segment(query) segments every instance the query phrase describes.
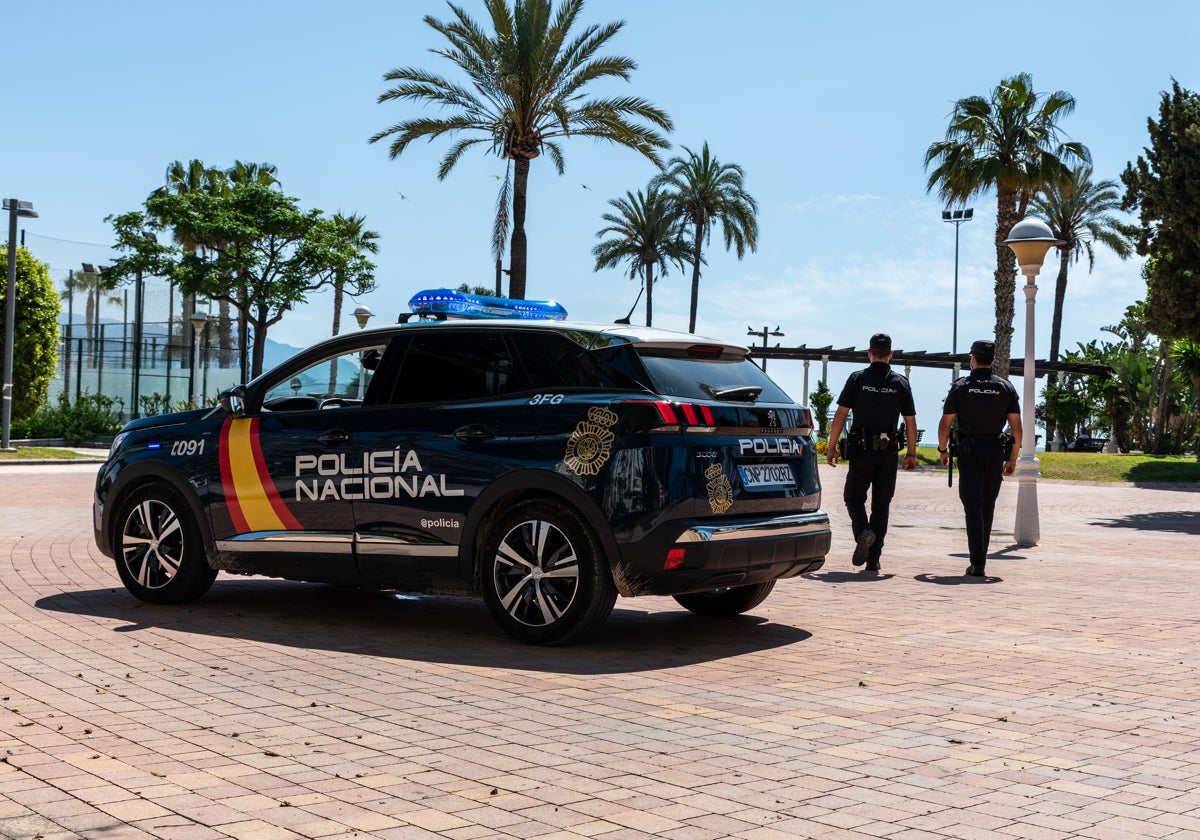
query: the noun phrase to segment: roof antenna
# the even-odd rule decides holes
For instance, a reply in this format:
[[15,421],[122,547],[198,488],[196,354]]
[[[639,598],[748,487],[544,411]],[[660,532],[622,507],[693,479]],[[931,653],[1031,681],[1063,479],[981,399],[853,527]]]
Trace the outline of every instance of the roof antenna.
[[631,318],[633,313],[637,306],[644,288],[644,284],[639,290],[639,291],[634,303],[629,312],[625,317],[614,321],[615,324],[626,325],[631,325]]

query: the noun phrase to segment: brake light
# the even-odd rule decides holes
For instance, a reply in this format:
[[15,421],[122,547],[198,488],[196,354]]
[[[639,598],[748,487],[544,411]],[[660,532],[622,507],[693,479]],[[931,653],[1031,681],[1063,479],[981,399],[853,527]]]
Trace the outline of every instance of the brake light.
[[720,357],[725,348],[719,345],[710,345],[698,344],[689,346],[686,351],[687,355],[693,357],[715,358]]
[[668,431],[673,432],[682,431],[690,433],[704,433],[715,432],[717,425],[712,409],[708,405],[688,403],[674,403],[663,400],[625,400],[625,404],[651,405],[656,409],[662,424],[651,431]]
[[666,560],[663,567],[665,571],[677,570],[683,566],[685,558],[685,549],[681,548],[673,548],[668,550]]

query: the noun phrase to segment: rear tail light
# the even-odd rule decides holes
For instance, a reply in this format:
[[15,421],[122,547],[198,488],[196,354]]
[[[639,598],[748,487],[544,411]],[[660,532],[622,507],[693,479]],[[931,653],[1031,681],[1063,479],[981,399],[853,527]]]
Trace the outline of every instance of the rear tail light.
[[813,428],[813,415],[811,409],[801,407],[798,418],[800,427],[811,429]]
[[709,405],[689,403],[678,403],[661,400],[626,400],[624,404],[650,405],[657,411],[660,424],[650,430],[654,431],[700,433],[708,433],[715,432],[717,427],[716,419]]
[[663,567],[665,571],[670,571],[679,569],[684,565],[685,557],[685,548],[673,548],[668,550],[665,562]]

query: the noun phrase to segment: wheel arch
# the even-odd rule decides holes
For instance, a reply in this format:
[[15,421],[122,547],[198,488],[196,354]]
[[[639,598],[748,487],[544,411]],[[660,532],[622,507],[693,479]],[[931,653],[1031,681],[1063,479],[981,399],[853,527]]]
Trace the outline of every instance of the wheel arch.
[[543,470],[522,470],[501,477],[489,485],[478,497],[465,524],[459,554],[460,572],[463,578],[472,582],[476,589],[480,588],[480,561],[478,548],[491,523],[501,514],[520,501],[533,498],[549,498],[566,504],[579,513],[596,538],[603,551],[606,564],[619,593],[624,596],[632,594],[623,583],[624,576],[616,573],[615,567],[621,555],[608,523],[598,505],[578,484],[563,476]]
[[177,470],[158,460],[146,460],[130,464],[121,470],[105,498],[102,530],[111,553],[118,542],[116,529],[120,527],[119,514],[129,496],[149,483],[160,482],[169,486],[178,493],[188,506],[199,529],[207,564],[214,569],[218,569],[216,548],[207,511],[185,477]]

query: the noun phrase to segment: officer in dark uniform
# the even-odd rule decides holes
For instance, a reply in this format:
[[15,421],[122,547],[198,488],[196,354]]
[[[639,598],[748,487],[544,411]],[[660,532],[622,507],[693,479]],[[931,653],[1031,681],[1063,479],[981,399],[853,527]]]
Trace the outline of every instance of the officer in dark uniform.
[[[959,466],[959,495],[964,509],[970,559],[967,576],[984,577],[995,503],[1002,483],[1002,475],[1013,475],[1022,438],[1022,427],[1017,392],[1010,382],[992,373],[995,350],[994,342],[979,340],[971,345],[971,371],[968,375],[955,380],[945,401],[938,432],[938,445],[941,463],[949,464],[952,428],[957,419],[954,454]],[[1006,422],[1011,430],[1011,439],[1001,439]]]
[[[897,474],[897,453],[900,443],[898,419],[904,417],[906,448],[903,463],[904,470],[915,470],[917,435],[914,401],[908,379],[891,369],[892,345],[890,336],[879,332],[870,339],[868,354],[869,367],[850,374],[837,400],[838,407],[832,422],[826,463],[836,467],[839,455],[837,445],[848,414],[853,413],[853,425],[846,439],[846,457],[849,463],[843,496],[851,522],[855,545],[852,561],[855,566],[866,565],[865,572],[877,573],[888,524],[890,502],[894,494]],[[871,511],[869,519],[865,504],[869,488],[871,492]]]

